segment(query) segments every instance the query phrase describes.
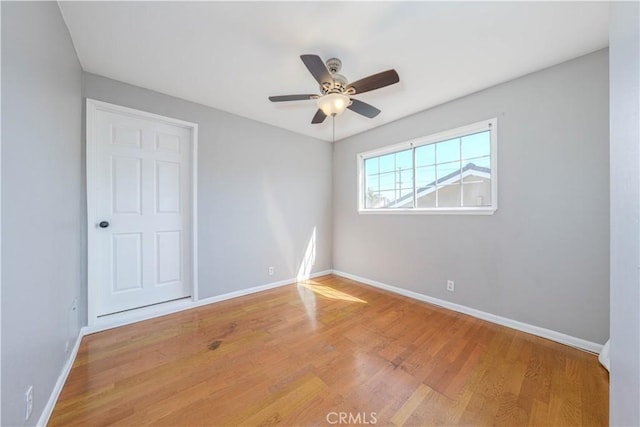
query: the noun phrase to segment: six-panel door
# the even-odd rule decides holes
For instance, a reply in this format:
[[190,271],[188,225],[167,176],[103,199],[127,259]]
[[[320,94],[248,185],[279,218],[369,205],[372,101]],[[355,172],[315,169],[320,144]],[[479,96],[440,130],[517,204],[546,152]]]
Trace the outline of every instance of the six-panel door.
[[[190,206],[190,153],[191,129],[158,120],[107,111],[97,110],[94,122],[94,136],[96,140],[96,231],[96,247],[88,250],[95,250],[98,262],[95,278],[99,283],[95,315],[100,316],[190,296],[191,286],[190,267]],[[105,228],[99,227],[102,220],[110,224]]]

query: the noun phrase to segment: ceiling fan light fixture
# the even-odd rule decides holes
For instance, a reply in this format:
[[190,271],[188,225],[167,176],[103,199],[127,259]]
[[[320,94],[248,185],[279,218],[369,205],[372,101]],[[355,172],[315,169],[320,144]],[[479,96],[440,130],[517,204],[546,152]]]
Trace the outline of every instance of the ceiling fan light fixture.
[[322,110],[327,116],[333,116],[341,114],[351,103],[350,97],[339,93],[330,93],[319,98],[317,102],[318,108]]

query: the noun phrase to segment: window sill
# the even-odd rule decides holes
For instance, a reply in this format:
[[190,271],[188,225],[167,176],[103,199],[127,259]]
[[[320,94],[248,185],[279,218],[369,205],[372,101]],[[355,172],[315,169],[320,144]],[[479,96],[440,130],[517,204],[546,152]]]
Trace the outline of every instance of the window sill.
[[359,209],[357,214],[364,214],[383,215],[387,214],[396,215],[416,215],[414,214],[423,215],[493,215],[497,209],[496,207],[487,207],[485,208],[466,208],[418,209],[414,208],[408,209],[397,208],[381,209]]

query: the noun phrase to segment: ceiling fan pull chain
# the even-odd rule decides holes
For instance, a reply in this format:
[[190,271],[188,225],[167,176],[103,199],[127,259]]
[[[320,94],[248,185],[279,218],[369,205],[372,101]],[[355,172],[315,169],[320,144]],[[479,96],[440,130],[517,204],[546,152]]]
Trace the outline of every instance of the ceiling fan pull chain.
[[332,140],[332,144],[336,143],[335,142],[335,115],[332,116],[333,133]]

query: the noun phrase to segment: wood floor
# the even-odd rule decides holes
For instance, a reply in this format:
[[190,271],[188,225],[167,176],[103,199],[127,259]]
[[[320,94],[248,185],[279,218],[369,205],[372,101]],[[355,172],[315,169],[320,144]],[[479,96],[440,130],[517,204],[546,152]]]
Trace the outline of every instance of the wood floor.
[[606,425],[608,421],[608,375],[594,355],[539,338],[333,276],[327,276],[299,285],[292,285],[86,336],[50,421],[50,426],[149,425],[197,426],[248,425],[320,426],[325,425],[478,425],[537,426]]

